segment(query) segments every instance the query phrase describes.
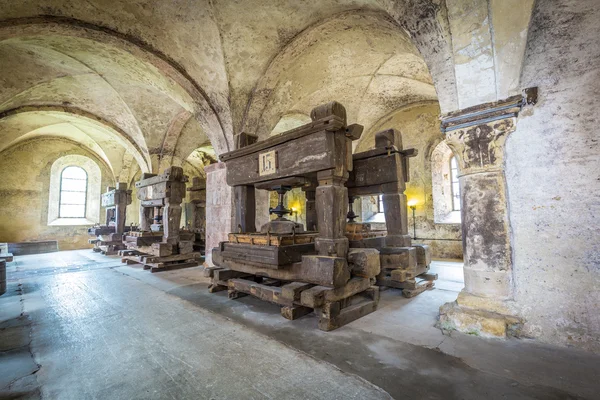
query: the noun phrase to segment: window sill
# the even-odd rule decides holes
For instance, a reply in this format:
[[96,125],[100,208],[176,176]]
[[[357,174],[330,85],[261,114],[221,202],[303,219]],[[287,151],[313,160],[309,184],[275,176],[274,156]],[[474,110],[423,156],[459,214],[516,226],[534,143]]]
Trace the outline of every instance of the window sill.
[[86,218],[58,218],[48,223],[48,226],[76,226],[89,225],[93,225],[96,223]]
[[376,213],[365,221],[366,222],[381,223],[385,223],[385,217],[384,213]]
[[453,211],[445,215],[435,218],[435,224],[461,224],[461,212],[459,211]]

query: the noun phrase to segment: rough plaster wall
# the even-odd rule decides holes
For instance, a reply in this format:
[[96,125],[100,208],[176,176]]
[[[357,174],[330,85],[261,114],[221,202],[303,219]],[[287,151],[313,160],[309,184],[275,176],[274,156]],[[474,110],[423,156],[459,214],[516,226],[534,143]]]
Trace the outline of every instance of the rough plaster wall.
[[522,87],[539,86],[540,103],[520,116],[516,131],[509,136],[507,144],[506,171],[511,222],[513,234],[514,272],[516,284],[516,299],[526,320],[527,333],[545,341],[577,346],[600,353],[600,141],[598,133],[598,112],[600,108],[600,42],[598,38],[600,11],[597,0],[547,0],[537,2],[533,13],[521,83]]
[[[382,120],[362,137],[357,147],[356,152],[364,151],[374,147],[375,141],[375,133],[386,129],[393,128],[401,131],[403,148],[417,148],[418,156],[410,159],[410,180],[407,184],[406,193],[408,200],[417,200],[416,221],[416,228],[417,238],[426,239],[421,242],[431,245],[432,251],[432,256],[438,258],[449,258],[458,259],[462,258],[462,249],[460,224],[439,224],[434,222],[434,213],[432,191],[431,156],[433,150],[442,138],[439,128],[439,115],[440,111],[438,103],[424,103],[408,107],[392,114]],[[412,236],[413,228],[412,210],[409,210],[409,218],[408,223],[409,231]],[[363,209],[367,202],[363,201]]]
[[[58,158],[71,154],[83,155],[92,159],[98,163],[102,174],[102,187],[112,186],[113,182],[110,171],[94,154],[75,143],[61,139],[38,139],[22,143],[3,152],[0,158],[0,170],[2,174],[0,181],[0,242],[15,242],[39,240],[57,240],[60,250],[89,248],[87,232],[88,226],[48,226],[48,214],[50,171],[52,165]],[[104,210],[100,209],[100,214],[103,219]]]
[[446,0],[449,24],[452,35],[453,56],[458,96],[458,108],[465,108],[483,103],[502,99],[520,92],[519,79],[533,0]]

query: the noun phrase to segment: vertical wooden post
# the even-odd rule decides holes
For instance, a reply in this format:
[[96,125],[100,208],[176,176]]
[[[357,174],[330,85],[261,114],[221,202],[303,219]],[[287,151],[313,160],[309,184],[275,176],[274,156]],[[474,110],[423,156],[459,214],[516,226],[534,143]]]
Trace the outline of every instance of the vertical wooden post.
[[140,206],[140,231],[150,231],[153,220],[154,211],[154,207],[145,207],[141,205]]
[[114,198],[115,204],[114,214],[115,222],[115,233],[120,234],[124,232],[126,221],[126,209],[127,205],[131,203],[131,192],[128,193],[126,183],[118,183],[116,189]]
[[234,187],[235,221],[234,219],[236,233],[239,226],[240,226],[243,233],[256,232],[256,222],[255,188],[252,184],[247,186],[238,186]]
[[174,244],[178,243],[179,239],[179,232],[181,220],[182,210],[180,203],[171,203],[168,197],[165,200],[166,204],[163,208],[163,213],[162,218],[164,234],[163,235],[163,242]]
[[383,202],[387,231],[386,242],[386,246],[391,247],[406,247],[411,245],[411,239],[408,234],[407,213],[407,199],[403,189],[399,187],[394,191],[392,187],[383,193]]
[[111,220],[115,214],[115,210],[112,208],[106,208],[105,217],[105,225],[108,226]]
[[317,251],[319,255],[328,256],[346,257],[349,245],[348,240],[345,236],[346,222],[346,214],[348,206],[348,191],[345,185],[347,178],[335,176],[335,169],[318,172],[317,177],[319,184],[316,189],[316,199],[315,203],[316,207],[317,223],[319,234],[315,243]]
[[305,206],[306,212],[306,225],[305,229],[308,231],[312,231],[317,230],[317,224],[318,222],[317,217],[317,213],[315,201],[316,193],[316,189],[313,185],[312,187],[301,189],[305,192],[306,200]]

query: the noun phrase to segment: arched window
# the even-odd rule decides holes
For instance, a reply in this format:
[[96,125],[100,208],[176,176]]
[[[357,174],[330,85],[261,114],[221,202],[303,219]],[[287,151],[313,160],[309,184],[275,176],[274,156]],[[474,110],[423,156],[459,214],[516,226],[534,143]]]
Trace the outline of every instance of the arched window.
[[75,166],[70,166],[63,169],[61,174],[59,204],[59,218],[86,218],[87,185],[87,173],[83,168]]
[[450,158],[450,168],[451,182],[452,204],[452,211],[460,211],[461,207],[460,202],[460,189],[458,177],[458,168],[456,159],[455,155]]
[[461,216],[460,187],[458,177],[459,173],[458,160],[454,155],[451,149],[444,140],[434,148],[431,155],[432,169],[432,194],[434,213],[434,222],[440,224],[461,224]]

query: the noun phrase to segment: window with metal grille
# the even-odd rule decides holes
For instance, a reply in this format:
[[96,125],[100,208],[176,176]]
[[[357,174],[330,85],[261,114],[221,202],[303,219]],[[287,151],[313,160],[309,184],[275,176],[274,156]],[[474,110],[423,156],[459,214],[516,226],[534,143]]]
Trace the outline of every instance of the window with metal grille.
[[456,157],[454,156],[450,158],[451,185],[452,197],[452,207],[453,211],[460,211],[461,207],[460,200],[460,189],[458,177],[458,169]]
[[63,169],[60,182],[59,213],[59,218],[86,218],[87,179],[87,172],[82,168],[74,166],[70,166]]

